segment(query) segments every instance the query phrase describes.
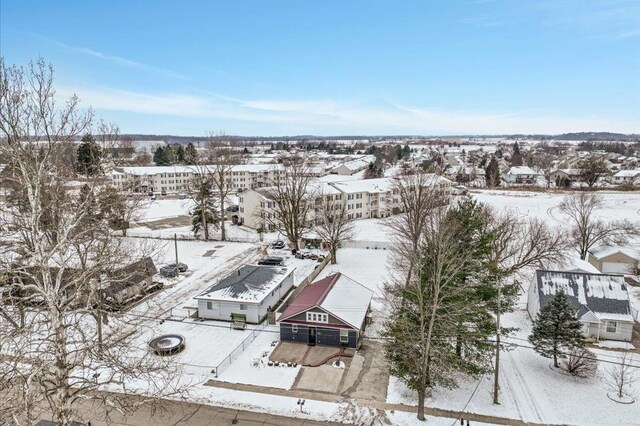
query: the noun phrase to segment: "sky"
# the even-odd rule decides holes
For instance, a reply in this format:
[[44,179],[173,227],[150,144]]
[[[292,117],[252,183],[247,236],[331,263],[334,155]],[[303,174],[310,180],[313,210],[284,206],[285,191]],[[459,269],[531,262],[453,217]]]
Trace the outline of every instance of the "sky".
[[124,133],[203,135],[211,131],[237,135],[441,135],[531,133],[552,134],[577,131],[609,131],[640,134],[640,0],[482,0],[360,1],[356,0],[290,1],[279,0],[187,1],[142,0],[70,1],[0,0],[0,52],[6,64],[24,65],[40,57],[54,66],[56,90],[61,100],[76,93],[85,107],[91,106],[99,118],[116,123]]

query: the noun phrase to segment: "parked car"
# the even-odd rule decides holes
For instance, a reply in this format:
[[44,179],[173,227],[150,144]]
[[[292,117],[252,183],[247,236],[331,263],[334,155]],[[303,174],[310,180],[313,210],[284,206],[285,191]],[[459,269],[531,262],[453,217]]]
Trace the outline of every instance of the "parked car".
[[285,260],[281,257],[277,257],[273,256],[275,257],[269,257],[265,258],[258,262],[259,265],[280,266],[283,262]]
[[279,240],[273,243],[271,247],[274,249],[283,249],[285,248],[285,244],[283,241]]
[[239,210],[239,206],[237,205],[230,205],[232,206],[228,206],[226,209],[227,212],[238,212]]
[[182,273],[187,271],[188,267],[186,264],[182,263],[178,263],[177,268],[175,262],[170,264],[164,266],[164,267],[160,268],[160,273],[162,276],[169,277],[169,278],[177,276],[177,272],[178,272]]

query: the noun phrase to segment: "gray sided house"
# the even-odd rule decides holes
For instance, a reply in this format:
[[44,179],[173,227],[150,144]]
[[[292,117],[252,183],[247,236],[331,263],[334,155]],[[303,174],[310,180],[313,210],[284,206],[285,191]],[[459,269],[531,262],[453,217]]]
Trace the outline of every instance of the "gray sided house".
[[241,318],[246,322],[256,324],[262,322],[266,317],[268,313],[293,286],[293,274],[294,268],[289,268],[278,266],[252,265],[244,265],[216,283],[204,292],[196,297],[198,304],[198,317],[209,319],[229,321]]
[[309,285],[297,294],[277,320],[280,325],[280,337],[282,341],[298,342],[309,345],[342,346],[352,348],[359,348],[367,314],[369,310],[373,292],[360,284],[340,273],[336,273]]
[[583,324],[582,333],[587,338],[626,341],[631,341],[634,321],[634,316],[630,303],[627,287],[623,276],[617,275],[598,274],[579,272],[568,272],[537,270],[534,275],[533,281],[529,287],[527,308],[530,315],[535,319],[539,311],[550,302],[557,293],[562,290],[566,295],[569,303],[575,311],[577,319]]

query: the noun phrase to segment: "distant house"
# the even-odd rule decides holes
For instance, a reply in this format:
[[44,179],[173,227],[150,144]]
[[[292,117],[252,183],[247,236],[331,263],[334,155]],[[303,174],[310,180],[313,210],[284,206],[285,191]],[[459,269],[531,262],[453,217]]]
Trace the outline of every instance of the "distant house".
[[611,183],[614,184],[640,185],[640,169],[633,170],[621,170],[614,174],[611,178]]
[[532,318],[536,317],[539,311],[550,302],[559,291],[564,291],[571,306],[575,311],[578,319],[583,325],[582,332],[585,337],[600,339],[631,341],[634,321],[627,288],[623,276],[619,275],[599,274],[537,270],[534,275],[533,281],[529,287],[527,309]]
[[367,168],[369,164],[375,161],[375,157],[371,155],[366,156],[348,161],[336,167],[331,170],[331,174],[346,175],[352,175]]
[[198,302],[198,317],[203,318],[229,321],[243,316],[245,322],[252,323],[260,323],[266,318],[267,314],[277,303],[293,287],[293,276],[294,268],[290,268],[274,266],[252,265],[244,265],[216,283],[195,298]]
[[568,187],[577,182],[581,181],[581,175],[582,171],[579,169],[556,169],[550,173],[550,182],[554,182],[557,187]]
[[278,319],[281,340],[303,343],[312,346],[318,345],[341,346],[358,349],[365,326],[365,320],[370,307],[373,292],[355,281],[340,273],[335,273],[304,288],[291,302]]
[[588,256],[588,262],[598,269],[600,271],[604,273],[630,274],[632,269],[640,262],[640,250],[622,247],[603,247],[589,251]]
[[539,174],[529,167],[527,166],[513,166],[503,175],[503,179],[506,183],[515,184],[534,184]]
[[125,303],[130,300],[145,294],[145,291],[153,286],[153,276],[158,273],[156,267],[150,256],[109,273],[108,276],[108,286],[103,290],[104,300],[115,302],[119,304]]

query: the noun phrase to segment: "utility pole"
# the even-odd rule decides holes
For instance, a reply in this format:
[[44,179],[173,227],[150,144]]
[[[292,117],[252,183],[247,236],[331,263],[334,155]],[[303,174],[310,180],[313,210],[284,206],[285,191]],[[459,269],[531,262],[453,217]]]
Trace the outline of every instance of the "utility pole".
[[176,277],[180,276],[179,275],[179,265],[178,252],[177,237],[177,233],[174,233],[174,239],[175,257]]
[[496,349],[495,358],[494,379],[493,404],[499,404],[499,372],[500,350],[500,329],[501,307],[501,292],[502,288],[501,284],[501,280],[499,278],[498,285],[498,299],[497,304],[496,327]]

